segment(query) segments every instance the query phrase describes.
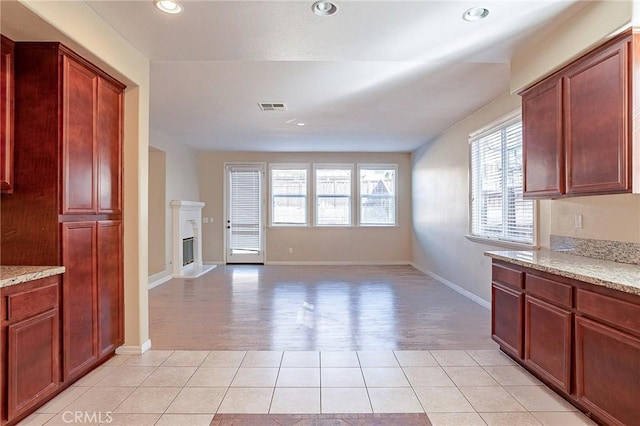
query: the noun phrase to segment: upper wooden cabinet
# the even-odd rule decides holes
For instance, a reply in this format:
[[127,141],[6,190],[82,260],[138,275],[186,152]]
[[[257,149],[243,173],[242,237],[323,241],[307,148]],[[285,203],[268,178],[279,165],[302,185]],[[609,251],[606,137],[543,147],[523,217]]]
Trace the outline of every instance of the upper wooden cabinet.
[[524,194],[531,196],[557,196],[563,194],[565,189],[564,172],[564,146],[562,130],[562,79],[554,79],[540,84],[523,94],[522,106],[523,110],[523,156]]
[[631,68],[634,58],[632,53],[633,37],[630,33],[625,33],[597,48],[573,63],[521,93],[523,104],[524,197],[535,198],[632,192],[631,169],[631,160],[633,116],[631,102]]
[[7,38],[1,35],[0,58],[1,65],[0,76],[0,165],[0,191],[4,193],[11,193],[13,190],[13,151],[14,97],[14,42]]

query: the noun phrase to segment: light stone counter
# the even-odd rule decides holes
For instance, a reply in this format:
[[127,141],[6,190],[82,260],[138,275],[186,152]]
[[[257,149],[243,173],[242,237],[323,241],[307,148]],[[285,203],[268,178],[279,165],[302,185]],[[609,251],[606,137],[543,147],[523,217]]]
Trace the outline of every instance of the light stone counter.
[[634,264],[628,264],[574,255],[542,249],[537,251],[489,251],[484,254],[494,259],[569,278],[633,294],[640,295],[640,265]]
[[55,275],[61,274],[65,272],[65,267],[61,266],[4,266],[0,266],[0,288],[11,286],[16,284],[23,283]]

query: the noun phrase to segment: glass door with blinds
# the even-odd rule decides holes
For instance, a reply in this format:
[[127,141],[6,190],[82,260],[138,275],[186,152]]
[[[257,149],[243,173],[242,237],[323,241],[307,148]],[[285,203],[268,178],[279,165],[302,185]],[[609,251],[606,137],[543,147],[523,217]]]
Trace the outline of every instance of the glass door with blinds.
[[264,263],[264,182],[265,166],[261,164],[254,164],[244,165],[226,165],[226,185],[227,189],[226,206],[226,263]]

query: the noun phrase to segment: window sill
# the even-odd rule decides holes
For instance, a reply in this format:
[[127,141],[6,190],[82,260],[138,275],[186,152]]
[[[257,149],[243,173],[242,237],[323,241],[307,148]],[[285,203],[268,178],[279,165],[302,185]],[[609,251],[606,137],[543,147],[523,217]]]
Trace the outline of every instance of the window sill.
[[538,250],[541,246],[522,243],[513,242],[471,235],[464,235],[467,239],[473,242],[481,243],[505,248],[515,250]]

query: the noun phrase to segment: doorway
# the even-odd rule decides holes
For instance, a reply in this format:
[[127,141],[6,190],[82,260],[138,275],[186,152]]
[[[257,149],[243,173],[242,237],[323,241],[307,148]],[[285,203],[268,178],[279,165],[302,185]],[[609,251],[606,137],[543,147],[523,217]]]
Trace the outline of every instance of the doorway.
[[226,202],[225,263],[264,263],[265,229],[265,192],[264,188],[265,172],[265,166],[262,162],[258,164],[227,164],[225,176]]

